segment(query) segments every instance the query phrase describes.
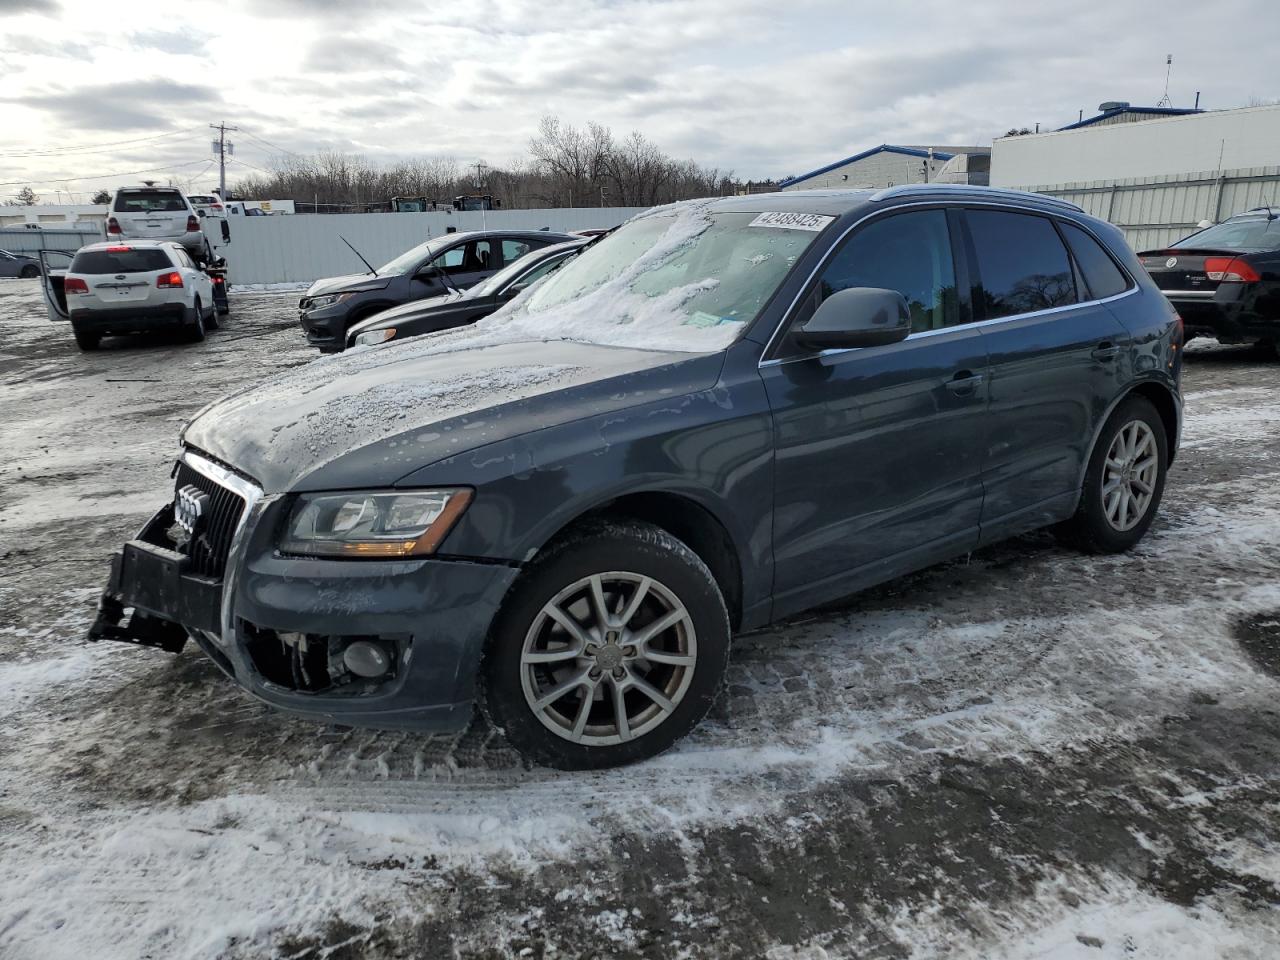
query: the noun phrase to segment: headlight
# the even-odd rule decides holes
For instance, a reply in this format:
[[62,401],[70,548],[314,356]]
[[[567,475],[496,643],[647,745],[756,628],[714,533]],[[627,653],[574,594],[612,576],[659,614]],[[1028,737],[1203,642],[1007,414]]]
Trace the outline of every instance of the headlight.
[[343,302],[356,294],[352,292],[345,293],[323,295],[311,298],[309,309],[322,309]]
[[366,492],[302,495],[292,509],[280,548],[282,552],[295,555],[386,558],[421,556],[433,553],[471,501],[472,490],[463,488],[394,492]]
[[354,341],[354,345],[360,346],[371,345],[375,345],[393,339],[396,333],[395,328],[384,328],[368,331],[358,334]]

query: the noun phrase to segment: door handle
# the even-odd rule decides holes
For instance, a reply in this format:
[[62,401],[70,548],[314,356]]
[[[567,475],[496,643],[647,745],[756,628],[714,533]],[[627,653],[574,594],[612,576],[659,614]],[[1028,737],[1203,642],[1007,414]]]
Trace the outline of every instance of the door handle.
[[945,381],[945,387],[956,396],[970,396],[975,392],[984,379],[983,374],[975,374],[968,370],[958,371],[951,379]]
[[1119,353],[1119,347],[1105,340],[1091,351],[1091,357],[1100,362],[1109,362],[1115,359]]

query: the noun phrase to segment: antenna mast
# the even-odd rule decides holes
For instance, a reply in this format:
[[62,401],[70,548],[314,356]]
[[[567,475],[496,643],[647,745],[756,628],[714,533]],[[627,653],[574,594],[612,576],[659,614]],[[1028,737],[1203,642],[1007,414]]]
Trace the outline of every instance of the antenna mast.
[[1165,108],[1172,107],[1172,103],[1169,94],[1169,85],[1171,72],[1172,54],[1168,54],[1166,61],[1166,81],[1163,95],[1155,106]]

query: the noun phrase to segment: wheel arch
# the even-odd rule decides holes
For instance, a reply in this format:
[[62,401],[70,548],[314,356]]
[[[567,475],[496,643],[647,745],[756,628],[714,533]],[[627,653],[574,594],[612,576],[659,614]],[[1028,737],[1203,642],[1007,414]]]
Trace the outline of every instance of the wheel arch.
[[1173,463],[1179,437],[1179,405],[1172,390],[1166,385],[1157,380],[1145,380],[1133,384],[1113,400],[1097,423],[1081,466],[1078,488],[1083,488],[1084,479],[1105,425],[1119,405],[1132,396],[1140,396],[1151,402],[1158,412],[1165,430],[1169,464]]
[[706,564],[722,593],[733,630],[739,629],[743,616],[743,579],[742,554],[727,525],[708,507],[697,499],[680,492],[650,489],[619,494],[578,513],[562,524],[542,546],[540,551],[565,536],[584,521],[600,518],[624,518],[648,523],[660,528],[683,542]]

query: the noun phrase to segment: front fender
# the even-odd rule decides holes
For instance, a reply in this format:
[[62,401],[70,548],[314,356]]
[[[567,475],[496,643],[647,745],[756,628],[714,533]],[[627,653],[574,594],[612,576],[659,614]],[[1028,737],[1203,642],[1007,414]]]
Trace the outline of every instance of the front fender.
[[523,434],[444,459],[400,481],[402,486],[467,485],[477,489],[473,504],[441,546],[441,554],[522,563],[532,558],[554,536],[581,516],[629,494],[659,492],[683,497],[701,506],[721,522],[737,551],[743,575],[744,596],[748,602],[768,597],[772,584],[772,422],[763,387],[754,369],[734,382],[726,378],[710,389],[647,403]]

